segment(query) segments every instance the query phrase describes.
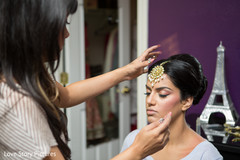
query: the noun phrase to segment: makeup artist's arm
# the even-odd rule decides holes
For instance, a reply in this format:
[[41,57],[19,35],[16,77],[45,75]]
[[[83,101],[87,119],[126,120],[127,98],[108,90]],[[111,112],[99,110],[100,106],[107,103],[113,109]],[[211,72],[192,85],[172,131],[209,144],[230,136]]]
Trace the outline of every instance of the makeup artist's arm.
[[[155,45],[145,50],[143,54],[129,64],[125,66],[104,74],[91,78],[73,83],[65,87],[62,86],[62,85],[57,82],[56,84],[59,90],[60,97],[60,101],[56,102],[60,107],[65,108],[73,106],[83,102],[89,98],[94,97],[102,93],[112,87],[125,80],[129,80],[133,79],[146,72],[147,71],[143,69],[150,63],[153,62],[160,53],[160,51],[153,51],[156,50],[159,46],[160,45]],[[147,59],[151,58],[151,60]]]

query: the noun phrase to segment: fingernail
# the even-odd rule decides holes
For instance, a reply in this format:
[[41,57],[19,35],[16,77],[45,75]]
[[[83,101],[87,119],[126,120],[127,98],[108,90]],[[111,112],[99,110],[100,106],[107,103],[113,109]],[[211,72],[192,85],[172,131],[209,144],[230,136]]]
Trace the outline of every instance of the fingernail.
[[169,115],[170,117],[172,114],[172,112],[170,112]]
[[169,112],[167,116],[170,117],[171,117],[172,113],[173,112]]
[[152,59],[150,57],[148,60],[149,65],[152,61]]
[[165,120],[167,117],[171,117],[172,113],[173,112],[169,112],[164,118]]

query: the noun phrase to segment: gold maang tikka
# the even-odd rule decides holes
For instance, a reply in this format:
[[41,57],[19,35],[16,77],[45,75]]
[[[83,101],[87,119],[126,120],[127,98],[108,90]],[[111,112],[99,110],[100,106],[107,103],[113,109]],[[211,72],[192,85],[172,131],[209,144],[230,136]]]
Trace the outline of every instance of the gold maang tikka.
[[148,80],[149,80],[152,86],[155,86],[153,85],[160,81],[160,79],[163,79],[164,69],[163,65],[169,62],[170,61],[166,61],[164,62],[163,62],[159,65],[158,65],[153,68],[148,76]]

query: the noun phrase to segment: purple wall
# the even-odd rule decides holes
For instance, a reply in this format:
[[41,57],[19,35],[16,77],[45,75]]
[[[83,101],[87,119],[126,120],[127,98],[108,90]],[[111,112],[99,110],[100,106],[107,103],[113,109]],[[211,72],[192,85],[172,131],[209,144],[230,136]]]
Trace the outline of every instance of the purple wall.
[[240,0],[203,0],[199,1],[187,0],[149,0],[149,46],[161,43],[163,46],[162,48],[164,52],[159,58],[168,58],[171,54],[185,52],[194,55],[201,62],[205,74],[208,80],[209,85],[205,95],[199,104],[191,107],[187,114],[187,120],[191,125],[191,127],[195,128],[195,123],[196,117],[200,115],[207,101],[212,89],[215,73],[217,52],[216,49],[221,40],[226,49],[225,56],[225,67],[227,84],[233,102],[238,113],[240,114],[240,94],[238,93],[240,90]]

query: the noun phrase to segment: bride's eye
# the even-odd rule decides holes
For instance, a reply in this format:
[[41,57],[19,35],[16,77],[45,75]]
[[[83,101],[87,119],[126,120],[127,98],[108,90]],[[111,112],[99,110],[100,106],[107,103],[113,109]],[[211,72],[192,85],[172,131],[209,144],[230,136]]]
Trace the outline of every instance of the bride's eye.
[[151,93],[148,92],[144,93],[144,95],[149,96],[150,94]]
[[169,94],[159,94],[160,97],[163,98],[167,97]]

